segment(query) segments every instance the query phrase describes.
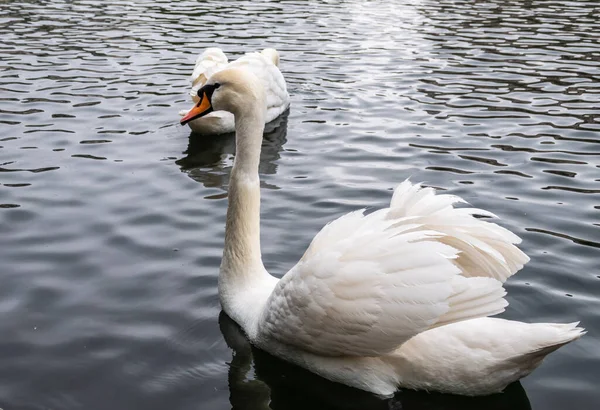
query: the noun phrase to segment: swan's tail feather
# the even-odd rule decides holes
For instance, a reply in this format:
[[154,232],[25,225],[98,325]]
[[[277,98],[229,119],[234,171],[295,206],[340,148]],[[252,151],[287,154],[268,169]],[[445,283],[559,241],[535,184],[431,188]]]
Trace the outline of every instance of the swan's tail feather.
[[503,282],[523,267],[530,259],[514,245],[521,243],[520,237],[494,223],[486,221],[475,216],[495,217],[489,212],[474,208],[454,208],[454,204],[466,201],[456,196],[444,194],[438,195],[433,188],[427,187],[423,188],[420,184],[412,184],[409,180],[405,180],[395,189],[391,202],[388,218],[393,219],[408,217],[413,223],[421,225],[425,229],[440,232],[443,236],[440,241],[455,248],[460,252],[458,258],[454,262],[465,277],[491,277]]
[[[520,377],[527,375],[538,367],[548,355],[565,345],[582,337],[586,332],[584,328],[578,327],[579,322],[562,324],[552,323],[540,323],[530,324],[527,333],[518,342],[525,345],[529,344],[530,349],[522,354],[514,356],[506,363],[512,363],[520,368],[521,373]],[[524,341],[528,336],[530,340]]]
[[578,326],[580,322],[564,323],[546,323],[534,324],[539,327],[545,326],[548,335],[543,345],[530,353],[533,355],[539,355],[544,356],[573,341],[578,339],[588,332],[583,328]]

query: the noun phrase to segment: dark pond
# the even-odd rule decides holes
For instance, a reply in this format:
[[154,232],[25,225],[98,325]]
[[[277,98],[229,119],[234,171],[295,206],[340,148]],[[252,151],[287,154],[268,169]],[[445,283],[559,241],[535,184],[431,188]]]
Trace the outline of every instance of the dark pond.
[[[369,1],[191,1],[7,0],[0,2],[0,408],[5,409],[258,409],[321,408],[465,409],[595,409],[600,407],[600,10],[597,1],[455,0]],[[503,317],[527,321],[581,322],[590,332],[582,339],[554,353],[536,372],[502,395],[477,400],[402,391],[393,402],[381,402],[315,378],[259,352],[251,351],[236,326],[220,315],[216,284],[222,246],[228,175],[233,156],[233,138],[199,139],[178,125],[178,111],[188,107],[188,80],[196,55],[209,46],[219,46],[232,56],[269,46],[278,48],[293,103],[289,115],[265,136],[261,165],[263,257],[270,271],[282,276],[303,252],[312,237],[327,221],[358,207],[386,206],[394,186],[406,178],[444,189],[500,216],[500,223],[520,235],[531,262],[507,283],[510,305]]]

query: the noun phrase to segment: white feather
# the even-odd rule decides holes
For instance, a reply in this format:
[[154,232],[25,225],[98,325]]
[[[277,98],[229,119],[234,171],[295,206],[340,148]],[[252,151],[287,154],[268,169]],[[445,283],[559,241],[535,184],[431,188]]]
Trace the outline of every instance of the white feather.
[[202,87],[211,76],[217,72],[222,70],[228,63],[228,59],[221,49],[217,48],[207,48],[204,52],[199,55],[196,60],[194,69],[191,77],[192,87],[189,92],[193,102],[197,102],[197,90]]
[[455,262],[462,272],[463,276],[470,277],[482,276],[494,278],[503,282],[523,267],[530,259],[514,245],[521,243],[520,238],[504,228],[474,216],[479,215],[496,217],[489,212],[474,208],[454,208],[452,204],[464,202],[461,198],[449,195],[435,195],[435,191],[431,188],[423,188],[418,184],[413,185],[407,179],[395,190],[391,203],[390,218],[413,217],[413,222],[445,235],[441,241],[457,249],[460,253]]
[[348,213],[326,225],[315,237],[299,262],[275,285],[261,312],[253,337],[254,343],[283,358],[307,368],[329,379],[381,394],[391,394],[400,386],[469,395],[487,394],[500,391],[507,385],[533,371],[547,354],[564,344],[581,336],[583,330],[572,325],[528,324],[485,317],[503,312],[507,304],[502,281],[517,271],[529,259],[513,244],[521,242],[518,237],[498,225],[472,216],[493,214],[477,209],[452,207],[465,201],[453,195],[436,195],[434,190],[405,181],[395,190],[390,207],[365,215],[363,210]]
[[457,250],[440,241],[443,234],[412,223],[414,218],[390,217],[390,208],[366,215],[361,211],[347,214],[327,225],[316,236],[303,257],[277,285],[267,303],[260,325],[263,337],[275,339],[282,343],[293,345],[316,354],[331,356],[375,356],[390,352],[415,335],[433,327],[457,321],[501,312],[506,304],[501,283],[491,278],[466,278],[459,275],[463,272],[451,261],[459,256]]
[[586,332],[581,328],[577,327],[578,323],[563,324],[543,323],[532,324],[495,318],[479,318],[436,328],[418,335],[400,347],[389,360],[404,374],[402,386],[408,388],[434,390],[439,392],[468,395],[485,395],[502,391],[507,385],[526,376],[538,367],[547,355],[562,346],[583,336]]

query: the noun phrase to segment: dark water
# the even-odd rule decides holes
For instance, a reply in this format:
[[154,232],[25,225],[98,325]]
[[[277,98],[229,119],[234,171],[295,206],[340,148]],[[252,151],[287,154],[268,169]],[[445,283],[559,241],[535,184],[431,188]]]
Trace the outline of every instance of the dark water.
[[[267,409],[311,408],[476,409],[596,409],[600,402],[600,93],[600,7],[596,1],[478,1],[454,0],[289,2],[99,1],[8,1],[0,3],[0,408],[5,409]],[[366,206],[382,207],[389,201],[392,187],[408,177],[464,197],[472,204],[498,214],[502,225],[519,234],[532,261],[507,283],[510,305],[503,317],[527,321],[581,322],[590,331],[584,338],[554,353],[537,371],[502,395],[477,400],[402,391],[394,402],[383,402],[310,376],[249,347],[233,323],[220,316],[216,284],[222,246],[228,175],[233,156],[233,138],[198,139],[178,124],[178,111],[188,106],[188,78],[196,55],[206,46],[219,46],[233,55],[267,46],[278,48],[292,100],[290,114],[265,136],[261,165],[263,253],[268,269],[279,276],[291,267],[323,224],[349,210]]]

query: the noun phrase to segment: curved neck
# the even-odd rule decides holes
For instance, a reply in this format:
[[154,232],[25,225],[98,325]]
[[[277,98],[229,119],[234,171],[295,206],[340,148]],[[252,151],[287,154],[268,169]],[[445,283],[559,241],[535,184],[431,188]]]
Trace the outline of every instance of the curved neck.
[[228,205],[226,222],[225,243],[221,267],[220,284],[220,291],[225,296],[235,289],[246,284],[259,273],[263,274],[265,270],[262,262],[260,246],[260,184],[258,170],[264,123],[264,111],[255,105],[249,105],[235,115],[236,143],[236,155],[231,173],[228,197]]

